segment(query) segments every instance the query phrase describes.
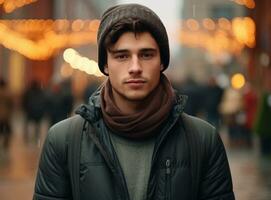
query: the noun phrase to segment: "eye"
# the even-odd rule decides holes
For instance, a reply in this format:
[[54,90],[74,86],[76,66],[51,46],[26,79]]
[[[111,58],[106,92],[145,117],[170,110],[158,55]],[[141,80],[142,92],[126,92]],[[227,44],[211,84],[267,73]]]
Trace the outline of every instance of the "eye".
[[128,59],[129,55],[127,54],[115,54],[114,58],[121,61],[124,60]]
[[153,52],[142,52],[140,55],[141,58],[146,60],[151,59],[155,56],[155,53]]

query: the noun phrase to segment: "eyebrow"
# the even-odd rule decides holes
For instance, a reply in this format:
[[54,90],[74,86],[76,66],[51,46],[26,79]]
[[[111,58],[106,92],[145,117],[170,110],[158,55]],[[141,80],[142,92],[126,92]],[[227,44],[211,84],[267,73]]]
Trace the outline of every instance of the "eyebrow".
[[[112,54],[122,53],[126,53],[130,51],[127,49],[115,49],[117,50],[112,49],[108,49],[108,51]],[[157,52],[157,49],[153,48],[143,48],[138,51],[140,52]]]
[[116,50],[110,49],[107,50],[112,54],[123,53],[125,53],[130,52],[126,49],[118,49]]

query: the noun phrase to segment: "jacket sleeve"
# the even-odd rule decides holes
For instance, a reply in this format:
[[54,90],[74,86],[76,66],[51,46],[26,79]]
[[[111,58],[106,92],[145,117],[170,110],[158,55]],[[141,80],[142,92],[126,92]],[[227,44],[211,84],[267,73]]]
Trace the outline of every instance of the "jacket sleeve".
[[71,188],[70,183],[67,166],[66,155],[66,139],[65,134],[67,125],[65,126],[65,122],[61,122],[49,129],[48,134],[43,146],[36,178],[33,200],[66,200],[71,199]]
[[199,199],[206,200],[233,200],[235,199],[233,191],[232,180],[228,160],[224,146],[222,141],[218,133],[213,128],[213,132],[208,139],[207,145],[208,145],[205,149],[205,156],[203,162],[204,162],[202,170],[202,174],[200,184],[200,192]]

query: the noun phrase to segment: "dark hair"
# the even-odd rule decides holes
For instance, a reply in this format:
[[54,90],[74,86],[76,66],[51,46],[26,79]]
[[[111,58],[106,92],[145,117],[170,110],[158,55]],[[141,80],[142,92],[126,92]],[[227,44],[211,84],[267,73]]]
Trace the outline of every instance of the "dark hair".
[[128,18],[126,19],[121,20],[117,23],[116,23],[108,33],[105,38],[103,45],[104,49],[108,49],[113,45],[115,44],[122,34],[127,32],[131,32],[135,34],[136,37],[138,33],[148,32],[153,36],[157,43],[158,43],[156,39],[149,28],[147,27],[148,26],[138,19],[134,18]]

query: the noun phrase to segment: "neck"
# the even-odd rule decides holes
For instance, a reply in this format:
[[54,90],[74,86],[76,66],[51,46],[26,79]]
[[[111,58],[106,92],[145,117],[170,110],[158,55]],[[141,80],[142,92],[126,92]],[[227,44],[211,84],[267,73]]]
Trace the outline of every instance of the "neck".
[[148,102],[149,97],[147,97],[143,99],[135,100],[131,100],[125,97],[121,96],[118,94],[115,93],[117,92],[113,90],[112,92],[113,94],[113,100],[115,104],[122,113],[126,115],[134,114],[143,110],[147,108],[146,107],[148,106],[147,100]]

